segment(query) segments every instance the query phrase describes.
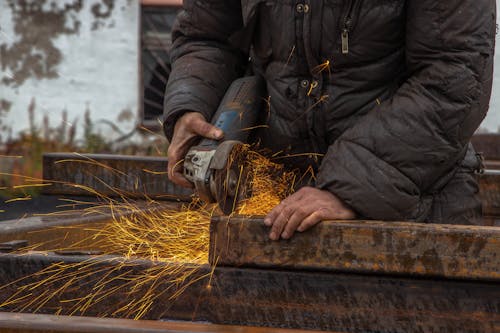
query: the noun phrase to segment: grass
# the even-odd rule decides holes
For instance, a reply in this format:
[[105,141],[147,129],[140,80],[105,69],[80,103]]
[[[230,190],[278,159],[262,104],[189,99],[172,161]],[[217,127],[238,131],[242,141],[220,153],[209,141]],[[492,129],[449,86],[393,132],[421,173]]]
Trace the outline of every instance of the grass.
[[[131,138],[117,142],[106,137],[97,130],[96,122],[91,119],[90,110],[86,110],[81,125],[78,119],[68,120],[67,110],[62,111],[60,123],[55,126],[49,123],[49,119],[46,115],[40,124],[35,121],[36,102],[33,98],[28,108],[29,128],[13,139],[11,134],[6,138],[0,138],[0,178],[0,197],[9,198],[13,196],[26,195],[37,196],[39,189],[35,188],[17,190],[12,188],[25,182],[26,177],[42,179],[42,157],[44,153],[59,152],[99,153],[147,156],[161,156],[166,152],[167,142],[163,135],[157,133],[142,131],[139,135],[135,135]],[[78,130],[82,130],[82,135],[78,136]]]

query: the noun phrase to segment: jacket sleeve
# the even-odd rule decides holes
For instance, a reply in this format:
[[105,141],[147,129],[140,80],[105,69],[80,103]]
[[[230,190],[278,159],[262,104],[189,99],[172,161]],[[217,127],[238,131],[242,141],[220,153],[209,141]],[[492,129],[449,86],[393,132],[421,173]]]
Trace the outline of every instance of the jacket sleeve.
[[172,31],[172,45],[171,54],[172,70],[167,84],[164,103],[163,127],[168,140],[172,139],[173,129],[176,121],[184,112],[193,111],[202,113],[209,122],[225,92],[232,81],[242,74],[245,63],[245,56],[241,50],[228,42],[231,36],[242,29],[242,20],[241,5],[239,1],[229,0],[184,0],[183,9],[178,16]]
[[407,4],[406,55],[408,77],[394,96],[369,113],[330,146],[320,168],[317,186],[336,194],[365,218],[391,220],[424,220],[432,203],[432,196],[439,191],[452,176],[464,157],[469,140],[485,116],[488,108],[492,82],[496,12],[494,0],[452,0],[446,1],[424,0],[408,0]]

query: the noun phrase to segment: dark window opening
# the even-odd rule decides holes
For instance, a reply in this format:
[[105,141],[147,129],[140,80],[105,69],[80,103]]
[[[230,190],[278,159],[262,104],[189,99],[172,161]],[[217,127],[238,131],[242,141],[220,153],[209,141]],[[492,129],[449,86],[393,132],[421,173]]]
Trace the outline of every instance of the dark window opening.
[[141,10],[141,51],[142,83],[142,95],[143,99],[141,117],[141,126],[151,130],[157,130],[161,128],[160,123],[163,110],[163,101],[165,89],[171,69],[169,56],[169,52],[171,45],[171,30],[177,14],[181,8],[180,6],[156,6],[142,5]]

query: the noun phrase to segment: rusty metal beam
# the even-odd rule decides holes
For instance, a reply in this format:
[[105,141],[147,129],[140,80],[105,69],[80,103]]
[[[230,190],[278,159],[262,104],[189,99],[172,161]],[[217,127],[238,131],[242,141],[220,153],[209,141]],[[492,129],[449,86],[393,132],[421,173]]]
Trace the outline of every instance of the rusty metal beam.
[[176,202],[163,201],[155,203],[143,201],[129,201],[120,208],[116,203],[112,212],[110,207],[95,207],[92,211],[80,210],[73,210],[61,211],[56,214],[49,214],[33,216],[14,220],[9,220],[0,222],[0,252],[2,252],[2,244],[5,244],[3,252],[10,252],[9,248],[9,243],[17,241],[27,241],[27,246],[32,246],[37,245],[36,250],[47,250],[72,248],[77,243],[80,250],[105,250],[95,246],[98,241],[95,231],[100,229],[105,225],[111,222],[113,218],[117,219],[125,215],[142,213],[145,214],[149,211],[167,210],[178,210],[181,204]]
[[212,263],[229,266],[242,266],[351,272],[377,274],[392,274],[412,276],[488,280],[500,281],[500,228],[492,227],[460,226],[399,222],[352,221],[324,221],[306,232],[296,234],[288,241],[271,241],[268,237],[269,228],[264,225],[262,218],[223,218],[217,217],[212,220],[210,232],[210,259]]
[[480,190],[481,199],[483,206],[483,214],[488,217],[496,217],[500,220],[500,170],[487,170],[482,174],[478,175],[478,179]]
[[[381,333],[442,332],[477,332],[492,333],[497,331],[500,320],[500,289],[498,283],[431,279],[416,279],[371,275],[360,275],[318,272],[304,272],[289,270],[264,270],[245,268],[217,267],[211,275],[194,283],[172,303],[164,293],[159,295],[145,319],[202,320],[218,324],[247,325],[288,328],[315,329],[354,333],[377,332]],[[3,288],[0,294],[0,303],[21,285],[17,279],[34,273],[54,262],[77,262],[91,259],[85,256],[75,257],[66,257],[43,254],[22,255],[4,254],[0,256],[0,285],[15,282]],[[118,267],[111,273],[103,269],[91,278],[97,279],[106,274],[111,278],[123,273],[126,268],[140,273],[156,265],[169,265],[141,260],[131,261],[116,258],[98,262],[101,266]],[[103,306],[127,300],[127,292],[121,292],[90,308],[85,315],[95,316],[103,311]],[[81,283],[67,294],[58,294],[58,298],[78,298],[93,292],[94,284]],[[46,302],[40,311],[53,314],[60,304]],[[158,283],[159,290],[164,290],[169,284],[167,276]],[[204,274],[212,271],[210,266],[199,266],[200,272]],[[2,311],[12,311],[6,306]],[[63,308],[62,313],[70,310]],[[45,289],[51,286],[45,283]],[[210,281],[211,288],[206,287]]]
[[475,150],[483,155],[486,160],[495,160],[500,161],[500,134],[477,134],[472,137],[471,141],[474,146]]
[[43,155],[43,179],[53,185],[44,187],[44,194],[85,195],[96,196],[95,192],[107,196],[123,196],[129,198],[150,198],[170,200],[189,200],[192,191],[180,187],[170,182],[167,176],[167,159],[159,157],[143,157],[119,155],[89,154],[48,153]]
[[[88,195],[95,196],[95,192],[109,196],[124,196],[130,198],[142,198],[146,197],[158,199],[175,200],[189,200],[193,191],[182,188],[171,183],[166,175],[167,159],[159,157],[142,157],[118,155],[54,153],[48,153],[43,155],[43,178],[52,185],[43,188],[45,194],[74,195]],[[500,191],[500,171],[488,170],[483,174],[479,176],[481,190],[483,194],[484,210],[488,216],[500,215],[500,208],[498,207]]]
[[217,325],[206,323],[180,322],[168,322],[145,320],[138,320],[107,318],[94,318],[74,316],[60,316],[37,314],[15,313],[10,313],[0,312],[0,331],[6,333],[49,333],[62,332],[85,333],[197,333],[311,333],[315,331],[269,328],[264,328],[243,326]]

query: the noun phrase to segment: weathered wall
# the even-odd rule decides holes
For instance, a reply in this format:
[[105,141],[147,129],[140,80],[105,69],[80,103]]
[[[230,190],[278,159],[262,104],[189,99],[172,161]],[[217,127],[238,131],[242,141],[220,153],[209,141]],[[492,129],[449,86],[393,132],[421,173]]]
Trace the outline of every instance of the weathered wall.
[[[496,132],[500,133],[500,36],[497,32],[496,41],[495,68],[495,71],[492,96],[490,104],[490,109],[488,114],[481,126],[481,130],[488,132]],[[498,18],[500,14],[500,9],[497,3],[497,22],[499,21]]]
[[[132,130],[137,120],[139,100],[139,4],[137,0],[0,0],[0,143],[10,127],[15,134],[29,127],[28,110],[30,103],[34,102],[35,122],[41,125],[44,114],[49,117],[51,125],[55,127],[61,123],[63,109],[67,112],[69,122],[73,124],[77,118],[77,131],[81,131],[84,112],[89,109],[93,122],[105,119],[116,124],[125,132]],[[102,131],[107,135],[114,135],[109,125],[102,125]]]
[[[140,94],[139,87],[139,0],[0,0],[0,142],[5,139],[10,128],[15,134],[28,128],[28,107],[33,100],[37,123],[41,124],[44,115],[48,115],[53,126],[59,125],[62,120],[62,111],[67,110],[69,123],[78,118],[78,130],[81,135],[84,110],[90,110],[93,121],[105,119],[116,124],[125,132],[132,130],[137,121]],[[496,73],[490,111],[481,129],[496,133],[500,128],[500,52],[496,54]],[[105,123],[102,131],[107,135],[113,135],[114,131]]]

